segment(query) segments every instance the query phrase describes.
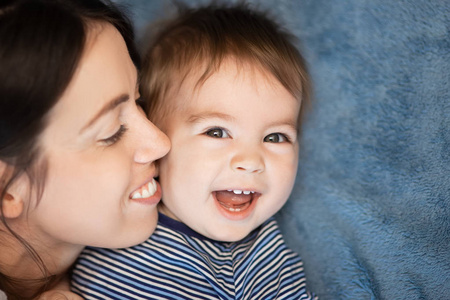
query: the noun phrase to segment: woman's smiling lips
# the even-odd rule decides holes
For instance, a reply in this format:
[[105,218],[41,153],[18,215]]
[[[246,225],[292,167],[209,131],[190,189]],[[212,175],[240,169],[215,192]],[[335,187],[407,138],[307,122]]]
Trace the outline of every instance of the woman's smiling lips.
[[156,204],[160,201],[161,197],[161,189],[159,184],[153,177],[152,179],[130,194],[129,198],[133,201],[144,204]]

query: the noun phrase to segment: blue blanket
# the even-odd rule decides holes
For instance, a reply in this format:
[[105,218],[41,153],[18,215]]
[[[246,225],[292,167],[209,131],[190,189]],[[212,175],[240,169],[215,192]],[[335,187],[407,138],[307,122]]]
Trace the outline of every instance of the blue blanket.
[[[306,56],[315,86],[314,104],[304,128],[302,148],[297,182],[289,202],[277,216],[290,246],[300,253],[303,259],[310,288],[324,299],[450,299],[450,0],[377,1],[359,0],[338,1],[314,0],[251,1],[270,10],[283,24],[301,39],[300,45]],[[129,3],[138,30],[164,12],[168,1],[117,1]]]

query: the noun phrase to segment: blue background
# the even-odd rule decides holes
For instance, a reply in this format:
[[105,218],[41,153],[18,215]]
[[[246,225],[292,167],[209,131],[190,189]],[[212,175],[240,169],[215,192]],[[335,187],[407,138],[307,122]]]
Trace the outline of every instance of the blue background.
[[[440,0],[380,0],[376,1],[360,0],[289,0],[267,1],[249,1],[259,8],[266,9],[281,23],[301,39],[299,46],[307,59],[314,85],[314,105],[305,125],[297,181],[291,198],[281,212],[277,215],[289,245],[302,255],[305,266],[309,288],[325,299],[450,299],[450,1]],[[170,1],[117,1],[128,6],[140,38],[147,24],[168,15],[173,8]],[[194,4],[206,1],[184,1]]]

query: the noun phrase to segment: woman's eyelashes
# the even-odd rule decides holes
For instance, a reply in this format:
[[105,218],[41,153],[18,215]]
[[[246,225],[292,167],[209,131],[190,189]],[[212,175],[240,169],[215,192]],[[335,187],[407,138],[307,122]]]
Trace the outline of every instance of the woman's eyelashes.
[[[120,141],[120,140],[128,129],[128,128],[125,124],[121,124],[118,130],[111,136],[107,138],[103,139],[102,138],[99,142],[106,146],[111,146],[115,144]],[[140,97],[135,100],[135,105],[143,112],[146,102]]]
[[146,102],[140,97],[139,98],[135,100],[136,105],[141,108],[145,110],[146,106]]
[[100,142],[107,146],[110,146],[118,142],[122,138],[124,134],[128,129],[125,125],[121,124],[119,130],[117,131],[111,136],[105,139],[100,140]]

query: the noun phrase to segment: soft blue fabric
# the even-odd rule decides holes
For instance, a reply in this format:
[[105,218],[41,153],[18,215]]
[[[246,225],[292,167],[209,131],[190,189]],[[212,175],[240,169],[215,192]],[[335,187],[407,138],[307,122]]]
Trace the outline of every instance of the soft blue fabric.
[[[450,0],[379,0],[375,1],[363,0],[333,1],[329,0],[292,0],[264,1],[251,1],[269,9],[289,29],[299,37],[313,77],[315,89],[314,105],[304,128],[302,149],[297,182],[289,202],[277,216],[288,242],[303,257],[309,288],[325,299],[450,299]],[[170,6],[168,1],[129,1],[130,6],[137,29],[158,17]]]

